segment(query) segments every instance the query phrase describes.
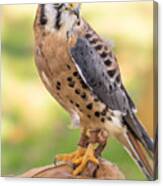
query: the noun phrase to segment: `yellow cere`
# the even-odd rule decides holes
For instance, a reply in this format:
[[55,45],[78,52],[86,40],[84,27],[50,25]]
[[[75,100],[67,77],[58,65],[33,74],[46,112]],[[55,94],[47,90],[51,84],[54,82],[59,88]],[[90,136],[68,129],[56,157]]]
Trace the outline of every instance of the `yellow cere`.
[[79,3],[69,3],[68,6],[69,9],[74,9],[78,7]]

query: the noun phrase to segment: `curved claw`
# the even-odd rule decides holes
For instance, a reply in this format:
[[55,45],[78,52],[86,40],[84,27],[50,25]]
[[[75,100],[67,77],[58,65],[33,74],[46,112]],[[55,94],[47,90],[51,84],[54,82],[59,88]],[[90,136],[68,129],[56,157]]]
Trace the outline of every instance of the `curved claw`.
[[95,157],[94,153],[94,149],[93,144],[89,144],[89,145],[83,157],[81,157],[78,159],[77,159],[75,163],[78,164],[79,164],[73,172],[74,177],[75,176],[79,174],[84,170],[87,165],[87,164],[89,161],[93,162],[93,163],[98,165],[99,164],[99,160]]
[[60,154],[56,155],[55,160],[58,161],[71,161],[73,164],[73,160],[74,161],[80,157],[84,155],[86,149],[81,147],[80,147],[75,151],[74,152],[67,154],[69,153],[65,154]]
[[77,167],[73,170],[72,174],[75,176],[83,172],[83,171],[86,167],[89,161],[90,162],[91,162],[97,165],[99,164],[99,160],[95,157],[95,149],[93,144],[89,144],[87,148],[78,147],[80,148],[76,151],[70,154],[61,154],[56,156],[55,160],[59,161],[63,161],[70,162],[75,165],[77,165],[74,167]]

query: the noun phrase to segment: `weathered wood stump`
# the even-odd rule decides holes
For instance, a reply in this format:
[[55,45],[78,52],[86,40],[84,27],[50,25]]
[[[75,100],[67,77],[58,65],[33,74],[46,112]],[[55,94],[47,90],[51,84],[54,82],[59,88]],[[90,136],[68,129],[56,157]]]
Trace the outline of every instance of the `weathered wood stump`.
[[72,165],[64,163],[57,165],[50,165],[30,170],[23,174],[18,177],[29,178],[50,178],[69,179],[107,179],[112,180],[125,179],[124,175],[123,174],[119,169],[117,166],[110,162],[103,159],[99,159],[100,162],[97,168],[93,165],[95,164],[89,163],[88,164],[84,171],[78,176],[73,176],[72,173],[73,169]]

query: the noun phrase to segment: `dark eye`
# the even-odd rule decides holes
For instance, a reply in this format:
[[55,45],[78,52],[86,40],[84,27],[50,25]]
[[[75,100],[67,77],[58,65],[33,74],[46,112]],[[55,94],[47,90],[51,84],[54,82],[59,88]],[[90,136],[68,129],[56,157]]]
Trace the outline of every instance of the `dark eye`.
[[73,4],[71,3],[69,4],[70,8],[73,8]]

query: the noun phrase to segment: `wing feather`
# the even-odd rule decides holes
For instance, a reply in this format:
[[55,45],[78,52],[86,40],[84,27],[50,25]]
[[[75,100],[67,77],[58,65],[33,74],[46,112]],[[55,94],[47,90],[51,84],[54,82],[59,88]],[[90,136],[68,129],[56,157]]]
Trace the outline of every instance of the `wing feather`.
[[[77,41],[76,46],[70,49],[70,52],[77,68],[80,69],[79,72],[84,81],[98,97],[101,101],[105,103],[110,109],[115,110],[121,111],[124,114],[126,114],[128,107],[129,109],[129,104],[128,99],[123,90],[108,74],[108,72],[102,58],[98,54],[94,48],[91,45],[85,37],[81,38],[80,36]],[[114,73],[119,73],[118,71]]]
[[[70,48],[70,53],[72,57],[73,61],[80,73],[81,77],[94,93],[103,103],[107,105],[107,107],[113,110],[119,111],[122,115],[123,124],[127,126],[127,127],[132,133],[145,147],[148,152],[153,152],[153,141],[149,137],[147,133],[142,125],[136,117],[134,113],[135,107],[133,102],[129,96],[122,83],[120,78],[120,82],[116,82],[114,77],[109,75],[109,74],[102,58],[99,54],[89,42],[85,37],[79,37],[74,47]],[[118,69],[111,69],[114,70],[115,78],[118,74],[120,76]]]

